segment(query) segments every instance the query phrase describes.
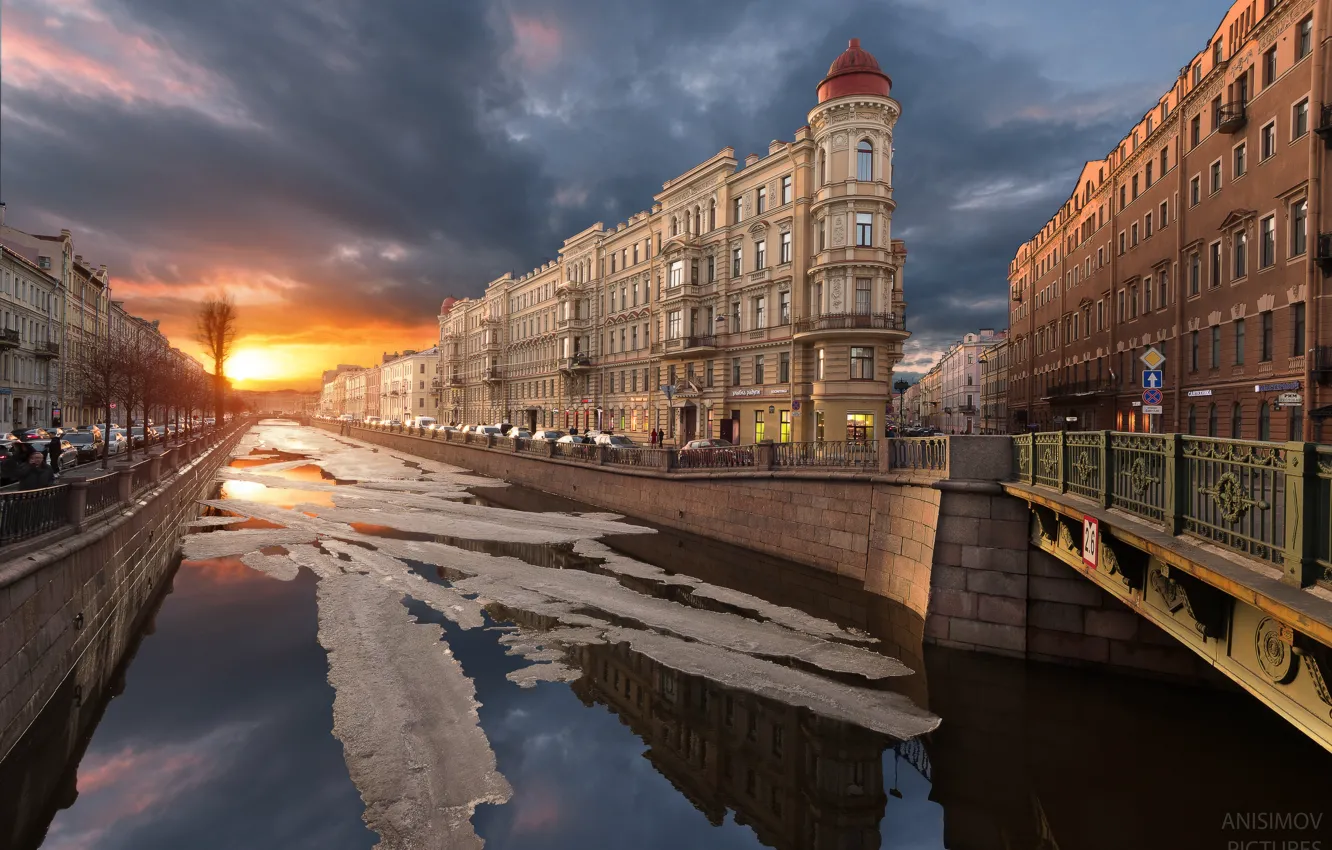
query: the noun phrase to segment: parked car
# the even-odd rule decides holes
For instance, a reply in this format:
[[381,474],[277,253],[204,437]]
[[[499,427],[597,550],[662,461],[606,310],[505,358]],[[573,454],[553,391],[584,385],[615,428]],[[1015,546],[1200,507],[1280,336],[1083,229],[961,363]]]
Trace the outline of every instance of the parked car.
[[18,441],[18,437],[12,432],[7,432],[0,435],[0,442],[8,443]]
[[506,434],[506,436],[512,439],[532,439],[532,432],[525,428],[519,427],[512,427]]
[[[109,454],[115,454],[119,451],[126,450],[129,446],[129,436],[126,429],[117,427],[111,430],[107,441]],[[113,444],[119,444],[119,449],[112,448]]]
[[398,427],[402,424],[400,420],[395,418],[391,418],[387,422],[388,427]]
[[636,445],[627,436],[600,433],[593,437],[595,444],[609,446],[613,448],[631,448]]
[[488,435],[503,436],[504,432],[499,426],[489,425],[479,425],[474,427],[473,433],[484,436]]
[[75,448],[77,456],[77,462],[87,462],[99,458],[105,445],[99,434],[93,431],[75,431],[67,434],[64,439]]
[[19,439],[26,442],[39,441],[49,441],[53,435],[43,428],[34,428],[21,431],[18,435]]
[[565,436],[564,432],[559,430],[544,429],[533,432],[531,438],[533,441],[552,442],[558,441],[561,437]]
[[689,451],[703,449],[731,447],[734,445],[725,439],[698,439],[689,441],[680,451]]
[[61,440],[60,444],[61,448],[59,459],[61,469],[74,466],[78,463],[80,459],[78,450],[73,444],[66,440]]
[[96,425],[86,425],[78,427],[77,433],[88,433],[93,435],[97,440],[101,440],[104,432],[102,428]]
[[568,434],[559,438],[556,442],[563,444],[571,444],[590,445],[594,444],[594,439],[581,435]]
[[410,422],[414,427],[425,428],[435,425],[437,421],[434,417],[426,416],[417,416]]

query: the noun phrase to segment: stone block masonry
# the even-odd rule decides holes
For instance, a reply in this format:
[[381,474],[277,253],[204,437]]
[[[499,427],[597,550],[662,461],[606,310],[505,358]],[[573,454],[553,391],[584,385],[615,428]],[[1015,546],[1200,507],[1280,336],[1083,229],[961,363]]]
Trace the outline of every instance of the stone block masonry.
[[[82,737],[101,711],[107,686],[136,633],[142,617],[169,582],[183,527],[198,514],[198,504],[234,446],[250,425],[247,421],[211,440],[208,449],[181,460],[132,501],[88,523],[80,533],[66,527],[32,542],[46,544],[0,561],[0,820],[0,846],[22,846],[32,830],[45,824],[46,805],[61,779],[68,759],[82,746]],[[17,774],[16,765],[27,760],[9,755],[35,747],[48,755],[49,770]]]

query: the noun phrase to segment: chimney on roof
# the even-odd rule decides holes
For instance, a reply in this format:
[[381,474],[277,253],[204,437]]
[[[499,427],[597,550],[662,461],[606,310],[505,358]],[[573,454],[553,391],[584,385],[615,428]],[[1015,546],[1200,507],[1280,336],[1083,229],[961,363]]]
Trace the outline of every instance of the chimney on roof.
[[4,202],[0,202],[0,226],[4,226],[4,220],[6,207]]
[[758,162],[760,159],[759,154],[751,153],[746,156],[745,161],[746,167],[751,166]]
[[78,254],[77,253],[74,257],[75,262],[82,263],[83,261],[83,256]]

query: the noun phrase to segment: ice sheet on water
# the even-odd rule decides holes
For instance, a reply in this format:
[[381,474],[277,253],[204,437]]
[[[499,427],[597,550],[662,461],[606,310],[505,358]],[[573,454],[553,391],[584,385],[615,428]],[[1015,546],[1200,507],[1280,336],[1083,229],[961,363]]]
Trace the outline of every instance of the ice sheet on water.
[[497,769],[494,754],[480,726],[474,684],[441,640],[441,627],[412,621],[396,592],[369,576],[345,574],[323,578],[318,586],[319,640],[328,652],[329,680],[335,690],[333,732],[342,741],[349,772],[365,803],[364,820],[382,838],[378,846],[387,850],[447,850],[483,847],[469,819],[478,804],[503,804],[511,795],[510,785]]
[[285,555],[271,555],[260,552],[248,552],[239,559],[247,566],[282,581],[289,581],[295,579],[299,572],[299,566],[290,558]]
[[182,543],[183,555],[186,560],[196,560],[234,556],[239,557],[267,546],[310,543],[316,539],[316,533],[294,528],[278,529],[246,529],[230,531],[224,530],[207,533],[190,534],[184,537]]

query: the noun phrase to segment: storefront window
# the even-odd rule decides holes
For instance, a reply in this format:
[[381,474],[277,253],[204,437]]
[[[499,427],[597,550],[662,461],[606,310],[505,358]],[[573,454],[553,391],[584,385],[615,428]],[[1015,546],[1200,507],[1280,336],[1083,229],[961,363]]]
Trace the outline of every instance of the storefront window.
[[865,442],[874,437],[874,414],[860,413],[847,413],[847,434],[846,438],[848,442]]
[[755,412],[754,417],[754,439],[755,443],[762,442],[765,438],[765,429],[764,412],[760,410]]
[[780,410],[779,441],[785,443],[791,442],[791,410]]

